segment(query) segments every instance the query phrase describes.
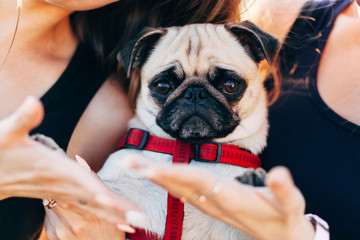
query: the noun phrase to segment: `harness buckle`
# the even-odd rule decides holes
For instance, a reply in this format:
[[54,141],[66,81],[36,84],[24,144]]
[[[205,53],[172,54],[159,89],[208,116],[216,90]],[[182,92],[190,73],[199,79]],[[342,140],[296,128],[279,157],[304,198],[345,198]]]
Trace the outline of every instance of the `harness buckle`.
[[211,160],[203,159],[199,158],[200,146],[202,144],[195,144],[194,149],[194,160],[196,161],[203,162],[216,163],[220,163],[221,156],[222,150],[221,144],[220,143],[212,142],[210,143],[213,144],[217,146],[216,160]]
[[[141,129],[135,128],[130,128],[128,131],[126,138],[125,137],[124,147],[127,148],[141,150],[143,150],[148,140],[149,136],[149,132]],[[144,134],[141,141],[140,145],[138,146],[132,144],[128,144],[128,138],[130,135],[132,130],[137,130],[143,132]]]

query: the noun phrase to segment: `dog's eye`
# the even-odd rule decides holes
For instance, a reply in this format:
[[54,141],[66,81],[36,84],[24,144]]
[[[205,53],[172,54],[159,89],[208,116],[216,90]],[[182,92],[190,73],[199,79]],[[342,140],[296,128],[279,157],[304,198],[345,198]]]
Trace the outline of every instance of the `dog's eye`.
[[228,93],[234,93],[238,90],[239,86],[239,85],[237,81],[229,80],[225,82],[223,86],[224,91]]
[[158,93],[164,95],[170,92],[171,88],[170,84],[166,82],[160,82],[156,84],[156,89]]

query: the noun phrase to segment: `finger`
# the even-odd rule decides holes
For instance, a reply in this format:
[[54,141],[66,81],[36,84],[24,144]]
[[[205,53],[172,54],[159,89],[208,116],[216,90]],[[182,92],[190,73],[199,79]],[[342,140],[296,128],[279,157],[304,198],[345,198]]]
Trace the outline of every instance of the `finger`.
[[[116,193],[112,192],[113,197],[110,197],[110,195],[100,194],[95,197],[95,200],[99,203],[102,211],[98,213],[100,217],[104,220],[108,222],[125,225],[130,224],[136,227],[144,228],[148,226],[148,220],[145,214],[141,210],[140,208],[133,203],[125,199]],[[120,220],[114,219],[109,218],[109,212],[112,216],[116,214],[117,217],[121,217]],[[103,211],[104,206],[106,207],[107,211]]]
[[266,177],[265,182],[270,189],[277,204],[278,204],[277,208],[281,211],[291,213],[295,210],[300,211],[303,199],[299,191],[295,185],[291,175],[288,169],[284,167],[276,167],[270,171]]
[[[61,181],[56,189],[53,185],[50,190],[56,193],[51,196],[46,196],[46,198],[51,198],[59,201],[68,203],[85,212],[88,212],[100,218],[116,224],[126,224],[126,211],[134,211],[141,212],[141,209],[137,205],[113,191],[103,183],[99,177],[94,173],[86,170],[82,167],[72,161],[68,161],[68,167],[63,167],[58,171],[58,175],[55,180],[60,179],[68,179],[71,181]],[[73,176],[73,178],[69,179],[68,175]],[[63,160],[63,165],[66,163]]]
[[99,228],[100,220],[87,212],[82,212],[77,209],[73,208],[64,208],[60,205],[59,205],[51,209],[53,213],[57,215],[64,227],[63,229],[58,230],[58,236],[68,236],[66,237],[75,236],[81,237],[87,236],[87,232],[90,231],[89,226],[93,228],[92,230]]
[[44,224],[46,237],[49,239],[47,240],[60,240],[60,239],[57,234],[57,230],[62,228],[63,227],[61,222],[58,218],[56,214],[55,214],[50,210],[45,208],[46,215],[45,216]]
[[49,240],[61,240],[57,237],[55,228],[47,221],[45,219],[44,228],[45,226],[45,231],[46,239]]
[[[121,163],[121,167],[132,169],[136,171],[141,176],[147,178],[157,184],[168,190],[173,195],[177,197],[189,196],[196,192],[200,194],[205,194],[211,191],[215,185],[218,178],[212,173],[203,169],[194,167],[190,167],[187,165],[166,165],[157,163],[142,156],[133,155],[128,157]],[[203,181],[203,179],[207,179],[207,181]]]
[[110,224],[106,221],[102,221],[94,216],[88,213],[67,205],[65,209],[60,202],[57,206],[50,209],[46,209],[46,211],[48,218],[52,218],[52,222],[56,222],[53,225],[57,228],[58,236],[61,234],[61,236],[86,236],[89,229],[88,229],[93,223],[92,227],[102,229],[114,229],[118,231],[133,233],[135,232],[135,229],[126,224]]
[[[135,224],[134,226],[138,226],[137,224],[141,224],[141,222],[146,222],[147,220],[146,216],[142,213],[140,208],[135,204],[109,189],[102,183],[100,184],[98,180],[91,185],[91,181],[87,181],[87,185],[88,183],[91,188],[84,192],[77,191],[77,198],[64,198],[61,200],[68,203],[67,209],[73,209],[71,210],[80,214],[84,214],[85,213],[93,215],[110,223],[119,224]],[[82,186],[78,189],[87,189],[87,186]],[[134,220],[131,222],[129,221]]]
[[134,233],[136,232],[134,228],[133,229],[130,225],[122,224],[117,224],[117,228],[121,231],[129,233]]
[[39,100],[34,97],[28,97],[20,107],[11,116],[7,118],[1,123],[1,128],[6,132],[2,132],[5,134],[4,139],[5,137],[10,144],[15,140],[27,136],[31,130],[40,124],[43,118],[44,114],[44,110],[42,105]]

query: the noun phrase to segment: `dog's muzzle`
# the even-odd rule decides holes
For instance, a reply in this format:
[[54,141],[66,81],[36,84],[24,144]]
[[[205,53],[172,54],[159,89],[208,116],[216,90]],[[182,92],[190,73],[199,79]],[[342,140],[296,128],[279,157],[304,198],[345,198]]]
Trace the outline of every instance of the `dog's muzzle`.
[[162,129],[173,137],[182,139],[190,142],[197,143],[208,141],[214,138],[219,138],[224,137],[231,133],[239,123],[239,119],[233,114],[232,110],[222,104],[217,98],[211,94],[204,88],[200,86],[191,86],[184,91],[180,96],[165,105],[156,118],[157,123]]

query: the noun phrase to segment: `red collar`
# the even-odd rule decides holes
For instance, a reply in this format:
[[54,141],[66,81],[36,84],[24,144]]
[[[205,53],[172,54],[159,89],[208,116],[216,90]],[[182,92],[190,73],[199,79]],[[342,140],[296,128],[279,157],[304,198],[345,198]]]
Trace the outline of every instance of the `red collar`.
[[[173,163],[189,163],[190,159],[198,161],[213,163],[224,163],[236,165],[248,168],[256,168],[260,167],[261,163],[260,159],[256,156],[235,146],[215,143],[193,144],[188,143],[181,140],[171,140],[149,135],[149,132],[139,129],[131,128],[118,145],[119,148],[127,148],[152,151],[169,154],[173,154]],[[134,240],[180,240],[181,238],[184,213],[184,204],[178,199],[169,194],[168,196],[167,209],[167,217],[166,221],[165,234],[164,238],[143,229],[136,229],[136,233],[132,234],[127,234],[127,238]]]
[[[212,142],[213,143],[195,144],[191,144],[190,158],[196,161],[215,163],[224,163],[231,164],[248,168],[253,168],[255,169],[261,167],[261,160],[255,155],[244,150],[240,149],[236,146],[216,143]],[[173,154],[176,140],[166,139],[150,135],[149,132],[132,127],[119,143],[118,148],[128,148],[158,152],[168,154]]]

